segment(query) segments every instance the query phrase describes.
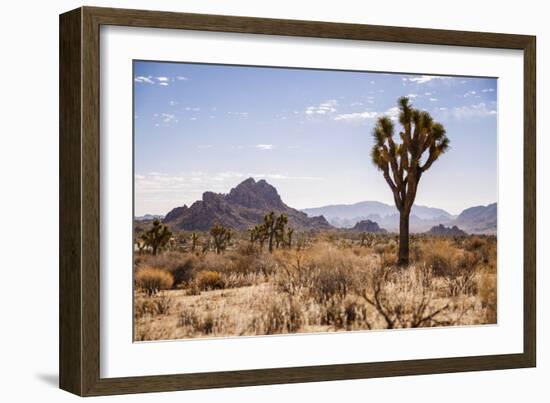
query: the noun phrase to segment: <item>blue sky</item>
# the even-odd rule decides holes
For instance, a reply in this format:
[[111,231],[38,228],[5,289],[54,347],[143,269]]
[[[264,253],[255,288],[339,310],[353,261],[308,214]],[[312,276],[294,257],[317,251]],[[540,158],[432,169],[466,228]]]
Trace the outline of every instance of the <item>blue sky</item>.
[[435,119],[444,124],[452,146],[421,179],[415,203],[445,209],[454,215],[471,206],[496,202],[497,195],[497,79],[488,78],[454,77],[403,74],[293,69],[134,61],[134,98],[135,214],[164,214],[173,208],[199,200],[204,191],[226,192],[248,177],[263,178],[276,187],[286,203],[295,209],[331,204],[375,200],[393,204],[391,192],[381,175],[371,163],[369,153],[373,142],[371,134],[376,118],[385,114],[395,118],[397,97],[408,95],[415,107],[429,111]]

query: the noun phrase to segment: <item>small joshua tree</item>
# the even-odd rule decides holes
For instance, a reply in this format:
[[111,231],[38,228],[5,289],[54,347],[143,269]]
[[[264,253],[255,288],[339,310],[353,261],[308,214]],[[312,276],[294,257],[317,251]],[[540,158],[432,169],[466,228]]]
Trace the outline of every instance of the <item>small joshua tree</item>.
[[394,136],[394,125],[391,119],[385,116],[379,118],[373,131],[374,143],[371,152],[372,163],[381,171],[393,194],[395,204],[400,214],[400,222],[398,260],[398,265],[407,265],[409,261],[409,217],[416,195],[419,182],[422,176],[442,154],[448,150],[450,142],[446,135],[445,128],[439,123],[435,122],[428,112],[414,109],[406,96],[398,99],[399,115],[399,121],[403,128],[399,133],[402,143],[396,143]]
[[267,236],[269,252],[272,253],[273,249],[274,239],[277,243],[277,239],[281,239],[282,235],[284,232],[285,227],[288,222],[287,216],[283,214],[275,218],[275,214],[273,211],[264,216],[264,221],[263,228],[265,231]]
[[169,242],[172,236],[172,233],[165,224],[161,224],[159,220],[155,219],[153,222],[153,227],[140,236],[141,238],[146,245],[151,248],[153,255],[157,255],[160,250]]
[[225,249],[227,245],[231,238],[231,234],[232,234],[231,230],[221,225],[214,225],[210,230],[210,235],[211,235],[216,253],[218,254]]
[[265,227],[262,223],[262,225],[257,225],[249,230],[251,244],[253,244],[257,241],[259,242],[260,248],[261,249],[263,249],[265,241],[266,241],[267,237],[267,232]]
[[199,238],[199,236],[196,232],[192,232],[191,237],[191,250],[194,254],[196,247],[197,243]]
[[289,227],[287,230],[287,240],[286,242],[289,249],[291,248],[292,244],[292,238],[294,231],[294,229]]

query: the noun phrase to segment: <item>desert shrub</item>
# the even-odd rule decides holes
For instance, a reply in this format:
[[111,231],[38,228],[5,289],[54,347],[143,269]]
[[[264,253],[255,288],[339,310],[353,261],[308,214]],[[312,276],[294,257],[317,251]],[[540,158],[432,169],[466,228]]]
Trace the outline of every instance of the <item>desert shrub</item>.
[[186,284],[190,282],[194,278],[195,274],[194,270],[198,263],[198,260],[196,256],[191,254],[189,254],[170,269],[170,271],[174,278],[174,286],[182,284]]
[[214,318],[211,314],[209,314],[201,320],[198,325],[199,325],[199,329],[203,334],[208,335],[212,333],[213,333],[215,325],[216,324]]
[[162,290],[170,289],[172,287],[174,280],[172,274],[165,270],[154,267],[144,266],[146,267],[140,267],[135,274],[135,278],[134,278],[136,287],[144,292],[149,296],[155,295],[157,293]]
[[187,328],[187,333],[190,335],[199,334],[203,336],[206,335],[210,335],[216,333],[222,333],[224,324],[227,320],[226,314],[214,314],[209,312],[202,316],[192,309],[185,309],[179,312],[177,326],[180,327]]
[[262,301],[262,312],[259,316],[255,316],[252,320],[251,325],[254,334],[266,334],[266,335],[297,332],[303,326],[303,317],[302,310],[299,303],[293,298],[289,297],[277,297],[274,295]]
[[169,271],[171,271],[187,256],[186,254],[174,251],[169,251],[156,255],[152,255],[148,254],[146,255],[136,256],[135,262],[139,262],[139,266],[150,266],[155,267]]
[[136,322],[134,330],[134,341],[146,341],[167,339],[170,337],[168,329],[164,327],[155,326],[150,322]]
[[314,299],[319,302],[326,301],[334,297],[345,297],[348,293],[353,285],[353,274],[345,270],[345,268],[337,266],[332,269],[325,267],[315,266],[310,271],[310,279],[311,285],[309,290]]
[[465,249],[469,251],[476,251],[481,249],[486,245],[486,241],[482,238],[478,236],[474,236],[466,240],[463,244]]
[[265,278],[262,274],[253,272],[249,273],[230,272],[228,273],[223,273],[222,277],[224,285],[224,288],[234,288],[250,286],[262,282]]
[[153,298],[153,303],[154,309],[157,314],[162,315],[168,314],[172,306],[172,301],[171,297],[163,293],[161,293],[161,294]]
[[257,252],[251,253],[241,253],[238,252],[234,253],[226,254],[230,261],[227,270],[233,273],[244,274],[253,273],[258,272],[258,262],[259,256]]
[[196,279],[196,283],[197,287],[201,290],[208,290],[223,289],[225,286],[225,284],[220,273],[212,271],[202,271],[197,274]]
[[486,323],[497,323],[497,285],[496,270],[492,270],[488,268],[479,271],[478,278],[478,287],[479,291],[478,294],[481,301],[482,308],[485,308],[485,319]]
[[[449,309],[449,304],[442,302],[438,303],[434,301],[435,292],[431,287],[433,274],[431,268],[411,266],[407,268],[387,268],[381,267],[372,272],[368,287],[363,294],[364,299],[374,308],[383,321],[383,326],[389,329],[398,328],[425,327],[441,325],[445,319],[439,317]],[[452,324],[445,321],[445,325]]]
[[299,253],[294,254],[294,260],[288,260],[286,264],[281,263],[277,272],[274,277],[274,282],[278,291],[291,295],[306,294],[317,302],[321,303],[335,297],[343,298],[349,293],[364,286],[366,272],[371,262],[370,258],[356,255],[353,251],[340,249],[327,245],[323,245],[318,248],[310,250],[303,254]]
[[446,242],[436,241],[427,246],[424,251],[422,261],[427,267],[431,268],[434,274],[440,276],[445,276],[450,275],[453,269],[453,260],[454,256],[453,251],[448,246]]
[[349,330],[353,329],[354,325],[362,324],[364,328],[371,329],[371,326],[367,319],[367,309],[365,305],[358,302],[357,299],[349,296],[343,299],[337,298],[333,298],[325,302],[322,307],[320,324],[332,326],[336,329],[344,329]]
[[190,327],[194,328],[198,327],[199,322],[199,318],[194,310],[188,309],[184,309],[179,313],[178,317],[178,321],[177,326],[180,327]]
[[231,264],[229,257],[223,254],[205,254],[199,261],[196,268],[197,272],[201,271],[222,272],[228,269]]
[[478,292],[478,285],[476,281],[476,270],[473,268],[469,268],[467,269],[463,269],[460,274],[443,278],[446,284],[448,289],[448,295],[456,297],[462,295],[476,295]]
[[152,315],[153,313],[153,309],[149,299],[137,299],[134,304],[134,315],[135,319],[139,319],[147,315]]

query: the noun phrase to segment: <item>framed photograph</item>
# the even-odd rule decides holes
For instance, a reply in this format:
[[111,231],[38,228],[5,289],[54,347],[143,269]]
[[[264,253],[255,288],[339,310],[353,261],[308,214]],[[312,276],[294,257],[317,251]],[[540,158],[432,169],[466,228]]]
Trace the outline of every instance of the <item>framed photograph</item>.
[[533,367],[536,361],[535,286],[536,261],[535,36],[84,7],[60,15],[60,387],[83,396]]

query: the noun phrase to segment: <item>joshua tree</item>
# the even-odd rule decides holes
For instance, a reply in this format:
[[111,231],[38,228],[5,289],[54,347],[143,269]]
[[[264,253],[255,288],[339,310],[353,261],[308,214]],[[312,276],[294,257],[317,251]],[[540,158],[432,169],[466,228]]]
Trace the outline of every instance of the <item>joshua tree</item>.
[[267,236],[268,244],[269,248],[269,252],[272,253],[273,249],[273,240],[275,239],[277,243],[284,233],[285,226],[288,222],[288,219],[286,215],[282,214],[278,217],[275,218],[275,212],[271,212],[264,216],[264,223],[262,226]]
[[[399,121],[404,129],[399,133],[402,143],[396,143],[394,139],[394,125],[391,119],[385,115],[377,120],[373,133],[375,143],[371,151],[372,162],[381,171],[393,194],[395,204],[400,214],[400,221],[398,265],[407,265],[409,261],[409,215],[415,199],[419,182],[422,176],[432,165],[449,148],[449,140],[446,136],[445,128],[441,124],[434,121],[428,112],[414,109],[406,96],[398,99],[399,115]],[[422,156],[427,152],[426,157]]]
[[248,230],[250,235],[250,240],[251,244],[253,244],[257,241],[259,242],[261,250],[262,249],[267,238],[267,233],[265,225],[261,224],[263,225],[257,225],[254,227]]
[[221,225],[214,225],[210,230],[210,234],[213,240],[215,250],[218,254],[226,248],[227,244],[231,238],[231,230]]
[[196,246],[199,238],[199,236],[196,232],[192,232],[191,237],[191,250],[194,254]]
[[155,219],[153,222],[153,227],[140,236],[145,244],[151,248],[153,255],[157,255],[158,251],[168,243],[172,237],[172,233],[165,224],[161,224],[159,220]]
[[287,242],[286,242],[289,249],[291,248],[292,244],[292,238],[294,231],[294,229],[292,228],[288,228],[287,231]]

